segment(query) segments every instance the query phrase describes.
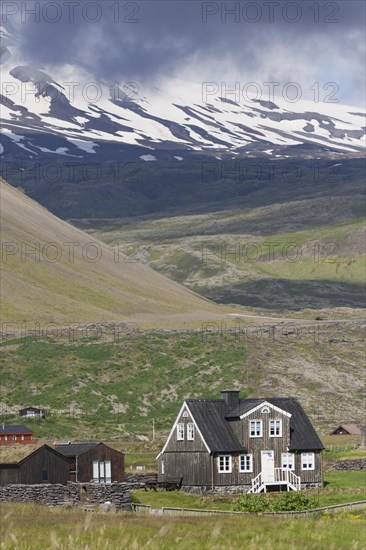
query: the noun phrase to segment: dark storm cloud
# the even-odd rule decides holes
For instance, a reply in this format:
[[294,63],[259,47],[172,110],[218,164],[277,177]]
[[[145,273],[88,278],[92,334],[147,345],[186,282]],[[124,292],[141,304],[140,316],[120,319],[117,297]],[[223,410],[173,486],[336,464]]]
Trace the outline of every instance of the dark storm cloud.
[[[104,1],[92,2],[84,0],[76,2],[37,2],[28,0],[27,2],[3,2],[20,8],[15,16],[9,15],[9,20],[17,18],[19,28],[22,34],[22,50],[24,58],[29,62],[47,66],[68,63],[81,65],[98,79],[118,81],[135,78],[146,79],[174,74],[192,65],[192,72],[197,72],[197,67],[201,67],[203,77],[207,66],[228,60],[233,70],[251,75],[270,58],[275,79],[277,69],[287,63],[285,54],[303,64],[305,74],[313,66],[313,73],[325,71],[341,78],[351,78],[343,72],[362,72],[365,8],[361,1],[319,2],[304,0],[296,2],[272,1],[248,2],[204,2],[193,0]],[[27,10],[36,9],[36,16],[21,9],[23,4]],[[267,66],[264,78],[272,77]],[[341,65],[349,59],[348,69]],[[289,77],[292,70],[288,67]]]

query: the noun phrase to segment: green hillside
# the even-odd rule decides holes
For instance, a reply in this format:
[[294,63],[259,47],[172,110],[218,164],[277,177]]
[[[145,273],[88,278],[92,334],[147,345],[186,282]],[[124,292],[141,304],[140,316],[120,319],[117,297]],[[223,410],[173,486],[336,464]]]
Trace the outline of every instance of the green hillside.
[[328,432],[333,425],[346,420],[361,421],[363,416],[363,383],[359,365],[363,365],[364,331],[363,322],[347,322],[337,325],[325,322],[291,323],[238,323],[233,320],[224,325],[211,324],[195,332],[188,332],[124,331],[113,326],[97,326],[89,334],[55,335],[42,338],[4,342],[0,348],[3,367],[2,382],[2,418],[5,423],[18,420],[16,414],[19,408],[32,405],[44,407],[48,410],[46,420],[35,424],[36,437],[86,439],[91,438],[145,440],[151,439],[153,419],[157,435],[166,434],[184,398],[218,397],[224,387],[241,388],[243,396],[293,396],[299,398],[317,427]]

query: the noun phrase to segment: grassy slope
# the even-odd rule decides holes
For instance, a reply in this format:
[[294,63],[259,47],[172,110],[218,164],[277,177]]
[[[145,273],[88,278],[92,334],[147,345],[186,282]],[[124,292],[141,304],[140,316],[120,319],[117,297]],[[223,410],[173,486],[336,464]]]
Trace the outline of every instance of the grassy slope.
[[[123,253],[119,254],[65,222],[60,220],[19,191],[1,181],[1,216],[3,245],[2,270],[2,322],[18,322],[26,321],[35,327],[36,323],[55,322],[66,324],[90,321],[122,320],[135,315],[175,316],[200,312],[201,317],[220,315],[220,309],[153,271],[142,263],[131,262]],[[71,248],[65,243],[74,243],[74,256]],[[93,241],[97,246],[87,248]],[[97,261],[92,261],[98,253]],[[47,242],[53,244],[47,248]]]
[[[171,424],[184,398],[217,397],[224,386],[240,388],[244,394],[255,396],[291,396],[298,397],[316,425],[327,432],[341,420],[361,422],[363,418],[363,385],[359,366],[363,364],[364,338],[362,322],[345,323],[338,328],[325,324],[293,327],[283,324],[263,326],[239,325],[233,321],[225,327],[211,326],[212,332],[169,332],[145,331],[120,333],[117,341],[112,331],[93,338],[50,336],[42,341],[28,341],[21,343],[3,344],[0,348],[3,366],[2,387],[3,410],[16,412],[20,407],[31,405],[50,408],[51,413],[43,423],[35,423],[36,437],[87,439],[91,437],[106,439],[151,437],[152,422],[155,418],[156,429],[163,436]],[[18,420],[14,417],[4,417],[8,422]]]
[[361,550],[364,546],[364,537],[365,523],[361,513],[350,513],[345,516],[286,519],[267,517],[241,517],[239,522],[238,517],[211,517],[205,518],[144,516],[119,513],[115,514],[87,513],[76,510],[47,509],[34,505],[23,505],[10,503],[1,505],[2,518],[1,527],[2,549],[7,550],[45,550],[51,548],[68,549],[73,548],[114,548],[170,550],[172,548],[183,550],[213,550],[226,549],[230,550],[246,548],[268,550],[279,548],[283,550],[322,550],[329,548],[336,550]]
[[[89,232],[106,242],[129,242],[153,268],[206,297],[221,303],[233,303],[246,306],[248,310],[267,310],[274,314],[292,313],[324,309],[329,314],[346,314],[338,308],[362,308],[365,304],[364,282],[365,260],[365,227],[362,218],[352,216],[352,209],[348,209],[348,220],[341,217],[347,209],[347,198],[335,201],[336,207],[323,201],[322,208],[329,215],[327,219],[319,214],[319,201],[302,201],[243,210],[234,210],[208,214],[183,216],[127,224],[119,222]],[[308,216],[313,212],[313,223]]]

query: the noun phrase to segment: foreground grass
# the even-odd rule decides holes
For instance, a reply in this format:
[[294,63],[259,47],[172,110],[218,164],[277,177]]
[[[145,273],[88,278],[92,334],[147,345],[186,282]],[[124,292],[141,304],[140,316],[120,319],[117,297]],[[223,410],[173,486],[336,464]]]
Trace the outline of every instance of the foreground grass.
[[275,548],[282,550],[337,550],[363,550],[365,546],[364,538],[366,523],[359,513],[345,516],[292,519],[284,519],[268,517],[210,517],[206,518],[176,517],[156,517],[123,513],[107,514],[47,508],[35,505],[5,504],[0,506],[2,519],[1,524],[1,550],[48,550],[52,548],[69,550],[79,548],[98,550],[107,549],[123,549],[190,550],[199,549],[206,550],[232,549],[271,550]]

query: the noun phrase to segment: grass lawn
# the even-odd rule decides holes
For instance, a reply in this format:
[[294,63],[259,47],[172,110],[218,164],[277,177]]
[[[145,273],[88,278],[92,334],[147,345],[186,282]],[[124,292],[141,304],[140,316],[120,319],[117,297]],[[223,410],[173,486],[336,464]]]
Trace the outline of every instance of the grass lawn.
[[[361,470],[359,471],[331,471],[326,473],[325,478],[326,484],[323,489],[306,491],[306,495],[312,498],[314,504],[314,508],[357,501],[366,500],[366,472]],[[186,494],[176,491],[168,491],[162,490],[156,491],[148,491],[141,490],[133,492],[134,496],[138,499],[140,503],[150,505],[155,508],[167,507],[188,508],[230,510],[238,497],[236,496],[209,496],[205,497],[194,495]],[[273,494],[273,498],[277,498],[278,494]]]
[[366,523],[359,513],[335,517],[317,517],[309,519],[284,519],[268,517],[210,517],[206,518],[146,516],[137,514],[87,512],[9,503],[0,505],[1,516],[0,537],[2,550],[73,550],[78,548],[98,550],[106,549],[125,550],[138,550],[146,548],[157,550],[218,550],[222,549],[277,550],[361,550],[365,548],[365,533]]

